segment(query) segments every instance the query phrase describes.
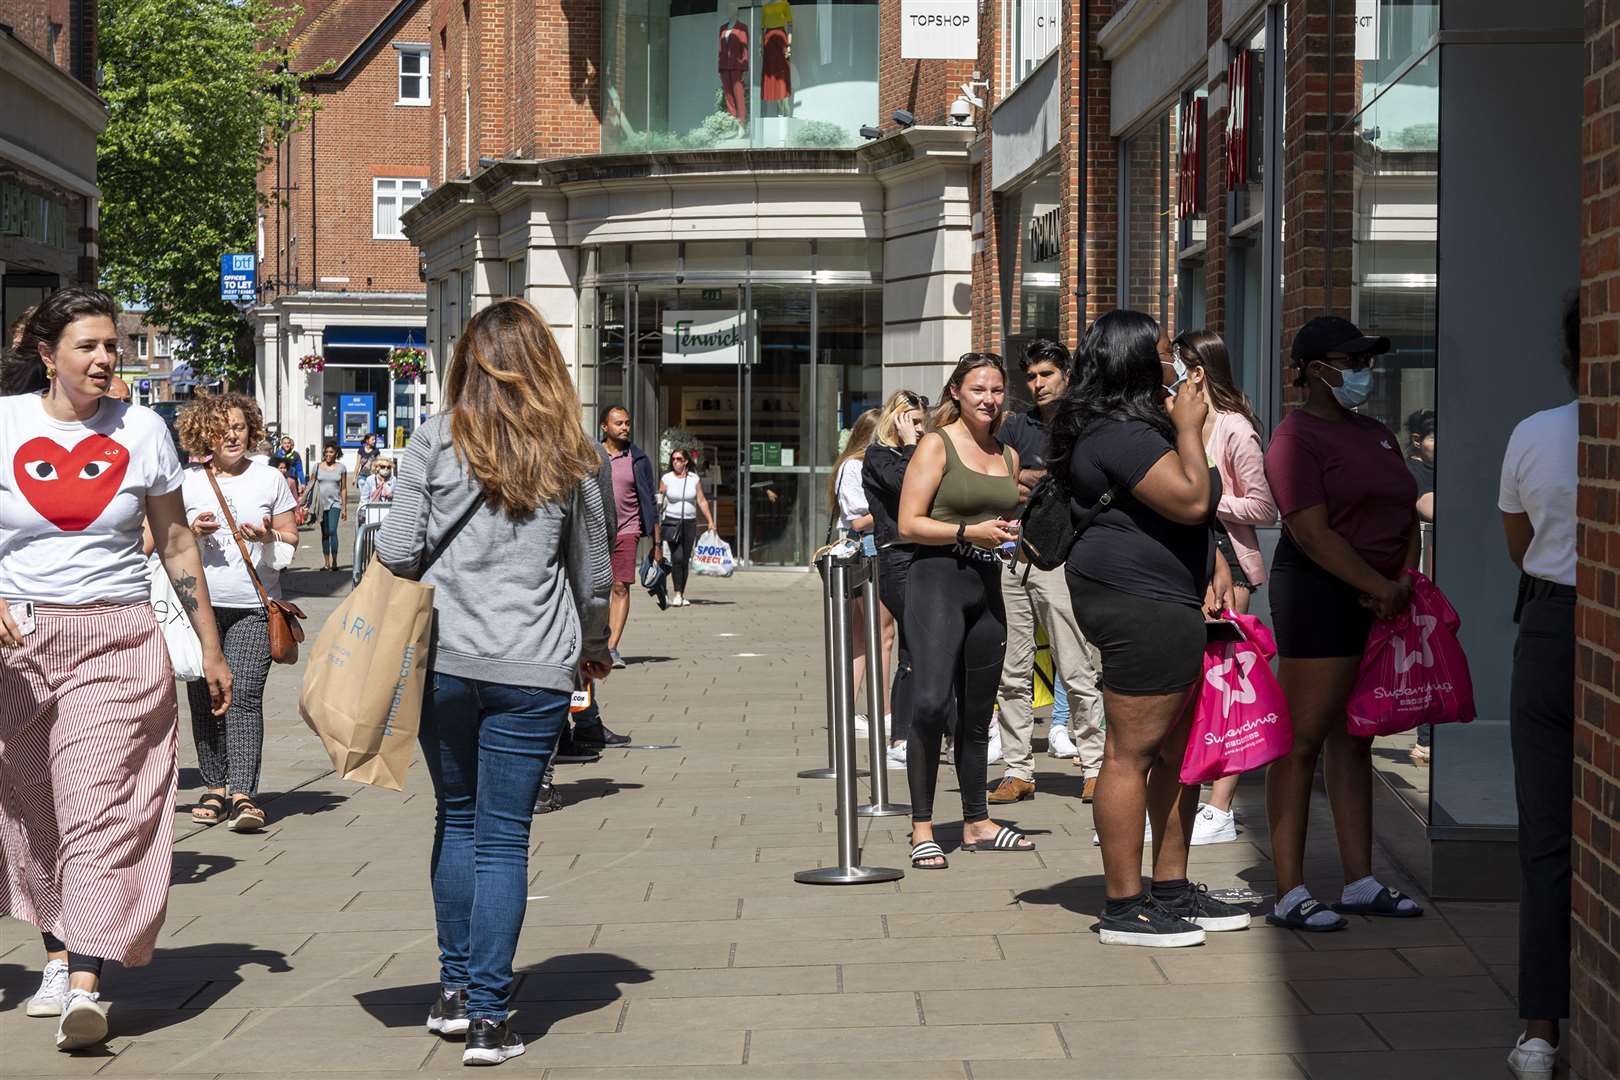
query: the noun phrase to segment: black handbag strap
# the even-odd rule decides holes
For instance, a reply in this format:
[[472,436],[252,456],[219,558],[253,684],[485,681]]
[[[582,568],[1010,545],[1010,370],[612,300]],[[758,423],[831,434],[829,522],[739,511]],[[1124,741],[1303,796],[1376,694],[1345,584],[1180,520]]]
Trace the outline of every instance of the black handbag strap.
[[454,524],[427,558],[420,568],[423,577],[445,552],[454,540],[481,508],[485,501],[485,495],[481,490],[471,505]]

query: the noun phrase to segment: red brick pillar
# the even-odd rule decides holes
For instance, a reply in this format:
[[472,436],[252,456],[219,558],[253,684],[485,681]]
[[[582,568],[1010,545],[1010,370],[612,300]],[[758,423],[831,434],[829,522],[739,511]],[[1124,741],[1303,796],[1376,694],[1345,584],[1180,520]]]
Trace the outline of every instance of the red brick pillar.
[[1620,651],[1620,599],[1616,590],[1620,563],[1620,369],[1620,139],[1613,133],[1620,118],[1620,98],[1613,90],[1620,71],[1615,42],[1620,33],[1620,9],[1587,0],[1582,251],[1582,354],[1580,480],[1578,503],[1579,591],[1573,835],[1572,1017],[1570,1051],[1573,1067],[1589,1080],[1620,1075],[1620,877],[1620,697],[1614,676]]
[[[1225,128],[1232,100],[1226,71],[1221,71],[1208,87],[1211,95],[1204,120],[1203,159],[1206,236],[1205,271],[1205,328],[1227,337],[1225,278],[1226,263],[1227,185]],[[1213,49],[1221,42],[1222,0],[1209,0],[1207,43]],[[1218,111],[1214,107],[1217,96],[1226,102]]]
[[[1283,191],[1285,230],[1283,249],[1282,344],[1285,357],[1295,333],[1308,319],[1327,312],[1348,316],[1350,303],[1353,159],[1347,139],[1330,144],[1328,124],[1342,122],[1355,108],[1354,5],[1337,3],[1337,22],[1330,26],[1330,0],[1291,0],[1287,8]],[[1290,367],[1282,368],[1284,408],[1297,404]],[[1330,33],[1337,55],[1330,86],[1328,59]],[[1332,210],[1329,215],[1329,159],[1332,163]]]
[[[1082,2],[1073,0],[1063,6],[1066,17],[1060,46],[1063,130],[1061,160],[1063,191],[1062,229],[1065,240],[1060,317],[1064,341],[1075,345],[1094,318],[1116,306],[1118,257],[1118,168],[1116,144],[1110,133],[1110,65],[1102,59],[1096,35],[1116,11],[1116,0],[1089,0],[1089,25],[1082,26]],[[1083,236],[1078,215],[1082,204],[1086,208]],[[1083,269],[1075,238],[1085,247]],[[1080,56],[1083,47],[1086,58],[1084,78]]]

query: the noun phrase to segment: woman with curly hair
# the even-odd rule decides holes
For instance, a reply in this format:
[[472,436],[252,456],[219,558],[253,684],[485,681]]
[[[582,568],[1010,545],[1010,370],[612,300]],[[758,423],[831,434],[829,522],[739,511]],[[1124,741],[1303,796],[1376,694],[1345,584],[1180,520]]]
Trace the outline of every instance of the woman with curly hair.
[[[188,684],[192,729],[205,791],[192,810],[193,821],[209,825],[228,820],[232,831],[253,832],[265,825],[264,812],[256,805],[263,741],[263,691],[271,662],[268,617],[254,574],[270,599],[280,599],[279,571],[273,557],[276,544],[297,546],[296,501],[280,471],[247,455],[265,436],[259,405],[244,395],[231,393],[201,397],[178,416],[181,445],[199,463],[186,468],[182,486],[187,522],[197,539],[214,615],[234,686],[232,704],[222,717],[210,712],[207,687],[198,681]],[[253,561],[252,573],[243,556],[244,548]]]

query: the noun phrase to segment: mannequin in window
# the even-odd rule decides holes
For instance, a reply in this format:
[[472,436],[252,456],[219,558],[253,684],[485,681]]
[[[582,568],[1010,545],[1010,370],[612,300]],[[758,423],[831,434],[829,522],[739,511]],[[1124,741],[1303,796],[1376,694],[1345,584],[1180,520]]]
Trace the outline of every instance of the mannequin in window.
[[742,124],[746,124],[748,119],[749,30],[747,24],[741,18],[738,4],[733,2],[730,6],[731,17],[720,25],[718,51],[718,73],[721,86],[725,111]]
[[777,115],[792,116],[792,87],[791,66],[793,17],[791,4],[786,0],[769,0],[762,7],[762,21],[764,29],[761,92],[762,101],[776,103]]

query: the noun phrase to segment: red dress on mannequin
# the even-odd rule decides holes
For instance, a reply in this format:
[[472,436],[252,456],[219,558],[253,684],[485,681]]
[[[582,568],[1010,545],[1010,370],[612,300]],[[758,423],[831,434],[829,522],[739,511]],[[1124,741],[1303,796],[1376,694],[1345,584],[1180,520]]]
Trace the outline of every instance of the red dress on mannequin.
[[748,119],[748,94],[749,32],[746,24],[739,21],[722,25],[719,34],[718,72],[723,94],[724,110],[740,123],[746,124]]
[[763,101],[781,101],[791,98],[792,92],[789,53],[791,43],[792,9],[788,0],[771,0],[762,8],[764,26],[761,95]]

